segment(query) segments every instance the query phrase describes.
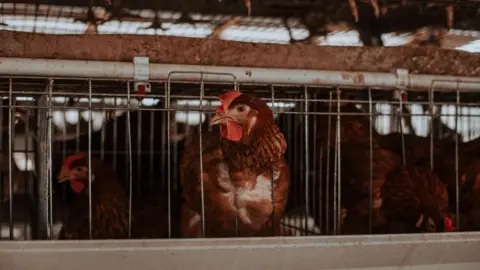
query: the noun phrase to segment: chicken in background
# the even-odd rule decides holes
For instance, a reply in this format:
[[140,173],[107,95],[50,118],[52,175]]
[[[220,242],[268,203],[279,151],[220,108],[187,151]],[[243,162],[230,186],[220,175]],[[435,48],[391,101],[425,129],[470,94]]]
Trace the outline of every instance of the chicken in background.
[[[305,199],[306,185],[303,174],[307,173],[308,185],[308,214],[314,218],[316,226],[321,227],[324,234],[329,234],[333,232],[334,211],[333,207],[334,191],[334,175],[335,153],[337,137],[337,112],[340,111],[340,143],[353,147],[360,143],[360,148],[369,147],[370,135],[375,140],[379,133],[370,125],[370,120],[368,115],[353,103],[341,103],[339,108],[337,102],[325,103],[313,102],[309,104],[308,111],[321,114],[309,114],[308,119],[308,139],[310,147],[307,151],[303,142],[294,147],[290,147],[287,153],[287,159],[290,166],[291,174],[299,177],[299,181],[292,181],[290,189],[291,194],[288,206],[289,212],[302,206],[305,210]],[[281,128],[286,135],[289,144],[303,139],[305,128],[304,116],[296,117],[292,115],[281,115],[279,120]],[[354,156],[351,161],[343,160],[341,166],[348,172],[349,163],[357,160]],[[308,172],[305,172],[304,165],[305,155],[308,155]],[[368,160],[361,160],[363,166],[362,170],[369,168]],[[291,117],[297,125],[292,127],[289,123]],[[328,197],[329,203],[325,203]],[[344,213],[348,212],[343,209]]]
[[[257,236],[279,235],[279,221],[283,215],[289,189],[289,171],[284,156],[286,149],[286,143],[283,135],[275,124],[273,114],[269,107],[259,98],[236,91],[229,91],[219,97],[222,105],[218,107],[216,113],[210,120],[211,125],[219,125],[220,131],[205,132],[202,136],[202,150],[198,138],[185,148],[179,169],[184,201],[181,217],[183,237],[202,237],[202,222],[205,224],[205,237]],[[203,212],[205,219],[202,221]]]
[[[474,158],[468,165],[466,169],[462,173],[459,178],[459,211],[458,216],[460,224],[459,231],[480,231],[480,158]],[[455,220],[457,217],[456,209],[451,209],[451,211],[455,213],[454,218]],[[456,196],[451,199],[456,201]]]
[[[108,164],[98,158],[92,157],[91,161],[92,171],[92,239],[121,239],[128,238],[129,214],[129,199],[125,187]],[[173,193],[170,205],[166,197],[149,196],[142,199],[132,200],[131,238],[135,239],[179,237],[179,229],[180,197]],[[64,160],[62,170],[59,176],[59,182],[69,181],[71,187],[77,195],[74,202],[67,211],[67,215],[59,235],[59,239],[89,239],[89,200],[88,155],[84,153],[78,153],[68,157]],[[169,219],[171,223],[169,233]]]
[[385,217],[385,233],[409,233],[432,232],[447,232],[456,230],[448,216],[448,197],[447,190],[444,184],[440,182],[438,175],[427,168],[416,166],[401,166],[389,172],[386,180],[381,189],[381,196],[383,201],[381,210]]
[[[372,233],[378,233],[384,222],[384,218],[381,212],[382,202],[382,195],[381,189],[386,180],[388,173],[392,170],[401,165],[401,161],[399,157],[392,152],[376,145],[371,148],[370,144],[349,142],[351,143],[341,143],[341,206],[346,209],[346,214],[343,224],[343,234],[362,234],[369,233],[369,227],[370,213],[372,215]],[[334,179],[332,172],[329,179]],[[373,212],[370,212],[370,204]]]
[[[92,239],[119,239],[128,238],[129,214],[128,216],[129,206],[128,197],[125,189],[113,170],[99,159],[91,157],[91,202],[92,210],[91,215],[92,235]],[[76,196],[74,203],[69,207],[61,230],[59,234],[59,239],[89,239],[89,228],[90,221],[89,216],[89,176],[88,155],[80,153],[69,156],[64,160],[61,171],[58,177],[60,183],[68,181]]]
[[[310,127],[315,127],[315,131],[309,132],[309,139],[311,145],[315,144],[315,148],[309,150],[309,186],[317,189],[310,189],[310,198],[317,198],[309,201],[309,209],[315,209],[313,215],[318,226],[322,226],[324,235],[334,233],[336,217],[334,211],[341,212],[341,216],[337,221],[337,227],[345,234],[369,233],[370,198],[370,167],[372,158],[373,229],[382,223],[382,216],[379,211],[381,204],[380,189],[388,172],[399,165],[401,161],[399,157],[387,149],[380,147],[378,140],[379,134],[370,124],[369,116],[359,109],[352,102],[340,106],[340,120],[339,124],[340,136],[340,171],[335,170],[335,165],[338,161],[336,156],[337,128],[337,115],[312,115],[308,118]],[[328,104],[313,107],[311,111],[337,113],[338,105],[332,103],[330,109]],[[335,208],[335,185],[339,182],[334,177],[341,177],[341,183],[337,191],[340,195],[340,207]],[[323,203],[319,206],[315,206],[320,196],[330,203]],[[372,150],[372,157],[369,156]]]
[[[379,135],[375,128],[370,129],[370,121],[369,116],[365,114],[365,112],[357,108],[354,103],[342,103],[340,106],[340,142],[343,143],[353,142],[360,143],[370,143],[370,132],[374,140],[379,136]],[[319,146],[325,147],[329,146],[333,148],[335,145],[337,138],[337,115],[338,107],[337,103],[327,104],[323,103],[315,107],[312,103],[308,111],[315,112],[329,113],[330,114],[315,115],[309,116],[309,126],[313,127],[316,120],[316,126],[315,133],[312,133],[319,144]]]
[[[131,111],[130,116],[130,132],[132,156],[132,178],[133,196],[138,197],[158,195],[159,196],[167,196],[167,144],[167,132],[165,128],[167,115],[164,111],[156,110],[152,111]],[[129,172],[128,147],[127,143],[128,135],[127,129],[128,125],[127,114],[119,115],[114,121],[107,121],[102,129],[91,134],[91,142],[92,156],[100,157],[100,149],[104,151],[104,160],[110,164],[117,164],[114,168],[121,181],[128,187],[130,183]],[[183,150],[185,141],[189,136],[179,136],[182,125],[175,124],[175,113],[171,113],[170,129],[171,133],[170,142],[170,175],[171,191],[179,193],[178,168],[180,154]],[[54,146],[54,172],[59,170],[60,161],[63,157],[63,152],[70,154],[79,151],[88,153],[88,134],[83,134],[77,138],[64,141],[55,141]],[[66,190],[68,202],[72,200],[71,190]],[[161,102],[152,109],[157,109],[163,106]],[[57,190],[58,194],[65,191]],[[184,130],[190,132],[195,129]],[[163,179],[166,181],[160,181],[156,179]]]
[[[450,212],[456,212],[457,206],[457,176],[458,174],[459,202],[460,215],[465,215],[473,205],[469,201],[470,194],[473,190],[472,182],[473,184],[477,176],[480,172],[480,165],[478,153],[479,149],[476,140],[464,143],[459,142],[458,171],[456,173],[455,145],[455,141],[449,138],[447,139],[434,139],[433,146],[433,158],[434,166],[433,171],[437,174],[439,178],[446,186],[448,192]],[[431,154],[430,149],[431,142],[429,137],[421,137],[409,134],[404,136],[407,165],[412,165],[430,167]],[[401,134],[397,133],[382,136],[382,146],[392,149],[401,156],[402,150]],[[460,226],[460,231],[464,226]]]

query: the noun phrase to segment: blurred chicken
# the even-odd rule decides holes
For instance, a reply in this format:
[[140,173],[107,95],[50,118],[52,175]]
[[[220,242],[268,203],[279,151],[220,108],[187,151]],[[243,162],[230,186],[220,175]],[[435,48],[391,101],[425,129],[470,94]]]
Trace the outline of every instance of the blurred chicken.
[[461,227],[460,228],[461,231],[480,231],[480,189],[475,190],[469,194],[469,198],[468,199],[471,204],[471,208],[464,214],[459,214],[461,215],[460,220]]
[[[92,239],[117,239],[128,238],[128,229],[129,223],[128,214],[129,208],[128,197],[124,188],[119,180],[118,180],[114,171],[100,160],[92,157],[91,162],[92,169],[91,174],[91,215]],[[68,156],[63,162],[62,169],[58,178],[60,183],[62,182],[69,181],[71,187],[76,194],[76,199],[69,209],[62,228],[59,234],[59,239],[89,239],[89,228],[90,223],[89,214],[89,176],[88,155],[81,153]]]
[[[91,134],[91,149],[93,157],[101,157],[101,150],[103,149],[103,160],[112,165],[122,183],[126,186],[130,185],[128,138],[127,126],[130,126],[130,133],[132,169],[131,173],[132,177],[133,196],[141,198],[147,196],[162,196],[167,194],[167,185],[166,180],[170,179],[171,191],[178,192],[178,167],[180,154],[183,150],[184,143],[189,136],[181,136],[182,132],[191,133],[195,128],[187,129],[181,124],[176,126],[174,119],[175,114],[171,113],[170,128],[171,132],[170,143],[170,157],[167,156],[167,132],[165,127],[167,115],[162,111],[156,110],[154,111],[132,111],[130,117],[130,125],[126,114],[121,115],[114,120],[106,122],[102,129]],[[64,151],[68,154],[79,152],[88,152],[88,134],[83,134],[77,138],[64,141],[57,141],[54,146],[54,172],[58,171],[62,160]],[[66,198],[69,203],[75,198],[69,191],[64,191],[57,187],[58,194],[66,193]],[[167,158],[170,158],[170,178],[167,177]],[[157,179],[164,179],[158,182]]]
[[[349,165],[361,170],[360,174],[365,180],[369,179],[369,154],[370,138],[374,139],[372,143],[375,148],[378,133],[370,124],[369,116],[353,103],[341,104],[339,108],[337,102],[327,104],[311,103],[308,108],[308,112],[321,113],[308,115],[308,135],[309,149],[306,149],[304,144],[301,140],[305,131],[304,116],[288,120],[296,115],[280,115],[280,123],[289,143],[295,145],[287,151],[287,158],[292,175],[301,176],[299,180],[291,182],[290,192],[293,196],[288,203],[288,210],[292,211],[300,207],[305,208],[305,194],[308,190],[308,214],[314,218],[316,225],[322,228],[322,233],[331,234],[333,230],[333,215],[334,183],[336,158],[335,153],[337,138],[337,123],[340,131],[341,152],[347,154],[341,160],[342,173],[341,179],[356,174],[349,171]],[[305,172],[304,156],[308,154],[308,170],[307,175],[308,189],[303,176]],[[337,121],[337,114],[340,110],[340,122]],[[292,127],[289,122],[298,123],[298,125]],[[382,153],[375,154],[381,160]],[[359,153],[355,152],[357,148],[362,149]],[[395,156],[394,165],[398,161]],[[347,199],[342,195],[342,200]],[[357,196],[356,192],[351,196]],[[351,164],[362,164],[357,166]],[[361,180],[357,178],[355,181]]]
[[[464,231],[476,231],[480,230],[480,158],[473,158],[464,171],[462,171],[459,180],[459,196],[458,198],[459,204],[458,212],[460,225],[459,230]],[[450,210],[456,212],[455,208]],[[451,199],[456,200],[456,196]]]
[[[457,190],[456,185],[457,180],[455,152],[455,141],[449,138],[433,140],[433,156],[431,149],[431,137],[422,137],[411,134],[403,134],[403,140],[405,147],[405,157],[406,165],[421,166],[430,168],[432,156],[433,158],[433,171],[437,174],[439,178],[446,186],[449,198],[449,207],[450,211],[455,211],[456,207],[456,194]],[[403,156],[402,133],[392,133],[381,137],[380,142],[382,146],[393,151],[399,156]],[[461,150],[468,144],[459,143],[458,170],[459,183],[460,187],[463,185],[466,171],[472,161],[472,155]],[[467,151],[471,151],[470,147]]]
[[[340,139],[341,143],[355,142],[362,143],[369,143],[370,139],[370,131],[374,141],[379,135],[375,128],[370,129],[370,121],[369,116],[365,114],[365,112],[358,108],[352,103],[340,104],[340,120],[339,124],[340,130]],[[316,126],[315,132],[311,134],[316,137],[317,142],[324,147],[330,144],[330,147],[334,147],[337,139],[337,121],[338,105],[334,103],[330,106],[324,103],[315,108],[312,103],[309,111],[328,113],[328,114],[317,115],[309,117],[309,126],[312,127]]]
[[[343,227],[344,234],[368,233],[370,202],[370,147],[372,151],[372,184],[374,219],[374,228],[376,223],[381,223],[381,216],[377,213],[381,204],[379,200],[380,189],[388,172],[400,164],[399,157],[387,149],[380,147],[377,141],[380,136],[370,123],[369,117],[352,103],[348,103],[339,107],[336,103],[329,108],[328,104],[310,107],[308,111],[329,113],[333,115],[310,115],[308,125],[315,130],[309,133],[309,141],[314,148],[309,149],[309,188],[309,197],[330,201],[319,205],[318,201],[309,199],[309,209],[317,224],[323,228],[323,233],[329,234],[334,232],[335,219],[338,228]],[[337,124],[339,128],[340,164],[340,172],[335,169],[338,159],[336,155],[337,147]],[[336,192],[342,195],[336,197],[334,187],[338,181],[334,178],[341,177],[341,183]],[[334,215],[335,211],[343,213],[340,218]],[[334,203],[335,198],[340,198],[340,205]],[[340,111],[340,120],[338,123],[336,113]],[[291,183],[295,188],[298,183]]]
[[[360,143],[343,143],[341,146],[341,203],[342,207],[346,209],[346,216],[344,221],[343,234],[354,234],[369,233],[370,205],[370,201],[372,204],[372,232],[378,232],[384,223],[384,218],[380,209],[382,206],[382,194],[381,189],[389,172],[401,164],[400,158],[394,153],[375,144],[371,149],[370,144]],[[370,198],[370,192],[372,195],[372,201]],[[332,174],[330,179],[334,179]]]
[[[115,172],[106,164],[102,160],[92,157],[92,239],[119,239],[128,237],[129,212],[128,198],[125,187],[117,178]],[[131,238],[137,239],[179,237],[179,227],[180,197],[172,193],[170,206],[167,197],[150,196],[142,199],[138,198],[132,202],[132,217]],[[71,188],[76,194],[76,198],[69,210],[62,230],[60,234],[60,239],[88,239],[89,233],[88,159],[88,154],[78,153],[65,158],[59,178],[59,182],[69,181]],[[169,218],[171,223],[169,233]]]
[[198,137],[187,147],[182,157],[180,169],[183,196],[186,202],[182,210],[182,229],[184,237],[201,237],[202,212],[205,216],[205,237],[234,237],[238,232],[238,236],[255,236],[279,234],[279,221],[283,214],[288,194],[289,182],[289,171],[285,160],[283,156],[286,150],[286,143],[283,135],[275,124],[273,114],[265,102],[258,98],[235,91],[230,91],[218,97],[223,105],[217,107],[217,112],[210,120],[211,125],[220,125],[220,135],[217,130],[203,134],[201,149]]
[[381,196],[383,201],[381,209],[385,217],[385,233],[392,233],[438,232],[451,231],[455,229],[452,225],[452,221],[448,217],[448,195],[445,185],[441,183],[436,174],[432,172],[427,168],[415,166],[402,166],[393,170],[388,174],[385,182],[381,189]]

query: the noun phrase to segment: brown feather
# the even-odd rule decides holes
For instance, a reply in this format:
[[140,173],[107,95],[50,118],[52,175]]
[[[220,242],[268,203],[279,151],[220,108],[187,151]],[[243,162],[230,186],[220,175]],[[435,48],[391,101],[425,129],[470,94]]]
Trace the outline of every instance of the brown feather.
[[382,194],[383,202],[382,209],[389,224],[393,223],[402,224],[403,232],[409,233],[427,229],[425,228],[416,228],[416,224],[422,214],[425,221],[430,217],[435,224],[437,231],[443,231],[444,219],[448,211],[448,195],[444,184],[441,183],[436,174],[426,168],[413,166],[399,167],[389,173],[386,181],[382,188]]
[[[289,180],[289,171],[283,155],[286,149],[286,145],[284,137],[274,122],[272,113],[263,101],[248,95],[242,94],[229,105],[234,106],[239,103],[246,104],[258,111],[258,116],[254,128],[245,134],[240,142],[232,142],[220,137],[217,130],[203,134],[202,149],[198,137],[187,147],[183,155],[180,166],[180,178],[186,203],[182,210],[182,230],[185,237],[200,237],[202,206],[201,174],[203,176],[204,206],[205,220],[205,236],[210,237],[232,237],[237,235],[236,225],[238,228],[238,236],[270,235],[277,232],[280,218],[283,214],[288,194]],[[250,193],[259,185],[257,181],[260,174],[267,179],[272,179],[272,169],[278,177],[274,183],[273,199],[260,196],[256,199],[256,193]],[[202,158],[203,172],[200,167],[200,158]],[[241,194],[248,194],[248,199],[243,198]],[[269,185],[266,189],[272,189]]]
[[[92,182],[92,239],[117,239],[128,238],[128,198],[125,190],[121,183],[116,177],[115,172],[107,166],[103,164],[101,160],[92,158],[92,174],[95,175],[95,181]],[[60,239],[89,239],[89,202],[88,187],[85,187],[84,191],[76,195],[74,203],[69,209],[59,236]],[[85,160],[79,162],[86,164]]]

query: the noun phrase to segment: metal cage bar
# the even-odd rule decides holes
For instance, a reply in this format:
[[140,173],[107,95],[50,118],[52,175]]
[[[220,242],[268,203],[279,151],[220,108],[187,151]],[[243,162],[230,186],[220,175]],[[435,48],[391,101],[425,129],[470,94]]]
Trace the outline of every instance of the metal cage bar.
[[[84,256],[95,256],[101,245],[102,254],[112,255],[107,259],[97,256],[97,266],[99,261],[124,262],[123,267],[128,268],[140,260],[133,260],[133,254],[144,257],[143,266],[148,269],[157,267],[162,263],[167,268],[183,268],[194,261],[208,269],[224,269],[226,264],[236,260],[236,267],[257,269],[260,261],[275,269],[331,269],[363,268],[394,269],[400,267],[449,269],[454,263],[458,267],[479,267],[480,259],[474,252],[480,245],[480,233],[459,233],[435,235],[401,235],[304,238],[201,240],[195,241],[189,240],[118,241],[70,242],[0,243],[0,260],[12,269],[19,266],[18,262],[22,261],[22,269],[45,269],[54,256],[62,259],[65,266],[74,270],[94,263],[84,259],[85,264],[74,263]],[[314,198],[308,196],[312,186],[309,182],[310,162],[323,164],[326,157],[327,168],[320,167],[320,174],[327,170],[326,178],[332,178],[328,172],[333,171],[333,207],[337,210],[333,215],[321,205],[318,210],[328,221],[323,225],[326,235],[339,233],[341,220],[339,214],[343,190],[339,179],[343,174],[339,168],[344,164],[339,153],[343,139],[340,135],[341,116],[348,115],[340,110],[340,104],[348,99],[340,96],[342,87],[368,88],[368,102],[362,103],[368,107],[370,145],[369,143],[370,162],[373,155],[372,139],[375,104],[372,89],[381,88],[396,89],[400,84],[397,75],[390,73],[379,73],[291,70],[150,64],[150,79],[160,80],[165,85],[163,94],[155,95],[160,100],[165,100],[164,108],[153,108],[151,122],[163,120],[170,129],[171,116],[177,111],[174,105],[175,99],[197,96],[181,92],[182,88],[173,88],[171,84],[185,81],[198,83],[191,89],[200,89],[198,112],[208,112],[202,103],[212,98],[209,94],[207,83],[233,83],[226,79],[226,75],[234,78],[235,89],[251,91],[249,84],[272,84],[264,99],[270,102],[275,114],[283,115],[275,105],[277,101],[290,101],[304,103],[297,111],[290,111],[283,114],[293,117],[278,122],[304,122],[304,127],[295,127],[293,145],[299,149],[305,147],[305,153],[290,153],[294,164],[301,168],[298,178],[306,179],[297,192],[306,192],[305,212],[313,210],[309,204]],[[92,99],[95,95],[92,85],[93,78],[103,77],[102,80],[128,79],[126,87],[128,102],[126,109],[127,124],[126,131],[128,159],[126,157],[129,191],[129,236],[131,228],[133,164],[141,164],[140,156],[137,152],[137,162],[132,161],[132,132],[146,133],[130,126],[131,122],[149,113],[144,113],[136,117],[130,116],[134,111],[141,112],[142,108],[133,108],[131,104],[133,97],[130,87],[134,72],[134,64],[83,61],[16,59],[0,58],[0,75],[80,77],[89,84],[88,99],[89,118],[88,133],[92,133]],[[409,74],[407,88],[412,91],[431,89],[435,81],[435,93],[451,91],[456,93],[456,116],[460,102],[458,87],[464,92],[480,92],[480,78]],[[38,150],[48,154],[38,161],[39,178],[51,178],[51,114],[53,90],[53,79],[49,79],[49,87],[41,94],[39,110],[40,127],[38,135]],[[328,127],[336,130],[336,136],[328,134],[328,149],[321,149],[319,161],[309,158],[311,140],[307,134],[316,130],[316,125],[310,125],[309,120],[323,114],[311,110],[307,104],[320,101],[337,106],[334,111],[330,106],[328,113]],[[177,152],[176,148],[171,151],[171,129],[164,135],[155,133],[168,155],[161,158],[167,163],[168,218],[168,233],[170,238],[174,228],[171,222],[171,192],[174,187],[169,180],[177,172],[171,171],[170,164],[176,165],[171,156]],[[40,204],[38,213],[42,222],[41,234],[52,235],[51,199],[48,205]],[[51,185],[42,180],[37,194],[46,202],[52,197]],[[280,89],[283,84],[294,86],[299,85],[296,93],[287,95]],[[333,91],[317,91],[312,94],[317,86],[334,86],[337,98],[333,98]],[[152,117],[156,110],[166,113],[168,118]],[[113,141],[116,146],[117,135],[115,118]],[[153,130],[148,136],[152,149],[154,137]],[[370,185],[370,212],[372,212],[372,185]],[[316,94],[329,94],[329,98],[322,100]],[[307,230],[307,220],[298,227]],[[88,149],[92,151],[92,141],[89,135]],[[348,260],[337,258],[338,253],[342,253]],[[405,142],[402,136],[402,151],[405,152]],[[426,105],[431,105],[434,101],[432,96]],[[141,151],[141,143],[137,141],[137,150]],[[368,177],[373,178],[371,166]],[[147,174],[155,175],[152,168]],[[143,126],[149,123],[138,120]],[[107,153],[101,148],[102,157]],[[371,232],[372,222],[370,218],[369,225]],[[454,167],[458,170],[458,159]],[[201,120],[198,130],[202,131]],[[105,135],[102,129],[102,143]],[[175,80],[169,78],[174,73]],[[141,175],[138,167],[136,175]],[[113,163],[122,162],[120,158]],[[327,157],[321,156],[326,151]],[[245,256],[251,259],[242,260]],[[11,100],[9,105],[16,103]],[[91,162],[89,153],[89,168]]]

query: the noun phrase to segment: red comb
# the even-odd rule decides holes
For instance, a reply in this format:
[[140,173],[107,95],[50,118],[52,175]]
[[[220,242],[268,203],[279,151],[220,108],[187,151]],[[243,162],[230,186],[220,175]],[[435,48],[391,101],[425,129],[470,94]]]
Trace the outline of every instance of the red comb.
[[73,161],[83,158],[86,155],[82,153],[78,153],[69,156],[64,160],[63,165],[65,167],[69,168],[71,165]]
[[235,99],[242,94],[240,91],[231,90],[223,94],[218,97],[223,106],[217,106],[217,111],[223,111],[227,109],[228,107],[232,102]]
[[447,232],[451,232],[455,230],[456,229],[453,225],[453,223],[450,218],[446,217],[444,219],[444,231]]

